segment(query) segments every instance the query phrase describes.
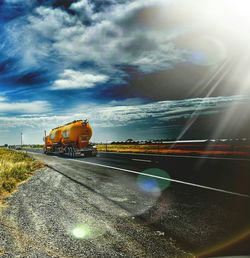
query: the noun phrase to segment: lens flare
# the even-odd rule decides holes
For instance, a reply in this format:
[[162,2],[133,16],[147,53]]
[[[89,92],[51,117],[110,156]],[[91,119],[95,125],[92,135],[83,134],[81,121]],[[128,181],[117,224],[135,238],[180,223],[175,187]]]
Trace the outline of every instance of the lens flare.
[[[234,245],[245,239],[249,239],[250,233],[250,228],[249,228],[244,231],[240,232],[232,237],[231,239],[226,239],[221,243],[217,245],[211,247],[207,249],[197,252],[196,256],[199,257],[212,257],[216,258],[212,255],[215,253],[219,251],[224,250],[229,247]],[[250,257],[248,256],[241,256],[244,257]],[[234,256],[235,257],[241,257],[239,256]],[[233,256],[232,257],[233,258]]]
[[78,239],[86,240],[89,239],[93,239],[97,238],[102,235],[106,233],[108,229],[106,224],[104,222],[97,220],[92,219],[94,218],[85,218],[82,222],[72,225],[69,229],[69,234],[75,238]]
[[139,187],[145,191],[150,192],[159,192],[160,190],[159,186],[158,188],[158,183],[156,179],[146,178],[141,179],[138,183]]
[[187,48],[189,50],[190,54],[190,61],[195,64],[200,65],[208,66],[217,64],[222,62],[226,60],[227,54],[226,47],[217,39],[210,36],[205,36],[196,38],[193,39],[188,43]]
[[72,231],[73,236],[78,239],[82,239],[87,238],[89,237],[91,233],[89,229],[85,226],[87,225],[79,225],[75,227]]
[[142,191],[154,194],[159,194],[164,190],[170,186],[170,181],[167,179],[171,179],[170,178],[169,174],[165,171],[161,169],[156,168],[153,168],[143,171],[144,175],[142,175],[138,176],[137,181],[139,187]]

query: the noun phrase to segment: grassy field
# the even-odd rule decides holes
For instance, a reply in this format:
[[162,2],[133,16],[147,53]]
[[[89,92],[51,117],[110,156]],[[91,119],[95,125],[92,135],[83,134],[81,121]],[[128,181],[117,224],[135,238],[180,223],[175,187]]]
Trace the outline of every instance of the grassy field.
[[2,148],[0,148],[0,198],[10,193],[15,190],[18,184],[25,180],[29,178],[35,170],[42,167],[43,165],[39,162],[33,159],[24,153],[6,149]]

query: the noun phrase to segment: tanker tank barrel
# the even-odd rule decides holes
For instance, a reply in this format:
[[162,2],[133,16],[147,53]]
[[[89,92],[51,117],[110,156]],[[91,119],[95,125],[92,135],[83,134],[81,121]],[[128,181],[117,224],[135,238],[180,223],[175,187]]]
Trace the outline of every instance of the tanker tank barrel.
[[90,140],[92,136],[92,129],[87,118],[86,120],[75,120],[71,122],[55,128],[51,130],[49,134],[46,138],[45,144],[44,148],[46,153],[49,151],[53,153],[57,153],[58,152],[63,154],[66,153],[72,153],[83,152],[83,153],[87,151],[93,153],[97,151],[93,149],[94,147],[90,144]]

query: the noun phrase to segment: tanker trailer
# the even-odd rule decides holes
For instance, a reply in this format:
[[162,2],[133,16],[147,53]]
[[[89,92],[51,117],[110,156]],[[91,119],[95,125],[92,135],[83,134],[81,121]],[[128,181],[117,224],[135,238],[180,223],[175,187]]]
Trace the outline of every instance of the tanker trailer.
[[91,145],[90,140],[92,136],[92,128],[87,120],[77,120],[72,122],[71,122],[62,126],[52,129],[49,135],[45,137],[44,152],[46,155],[51,153],[57,154],[66,155],[70,157],[81,156],[96,156],[97,152],[96,146]]

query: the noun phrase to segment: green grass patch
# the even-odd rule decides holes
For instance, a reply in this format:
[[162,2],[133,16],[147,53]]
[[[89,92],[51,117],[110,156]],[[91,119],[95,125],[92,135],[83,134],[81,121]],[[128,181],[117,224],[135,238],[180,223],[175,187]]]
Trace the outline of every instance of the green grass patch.
[[27,179],[32,175],[34,171],[42,167],[42,163],[30,157],[26,154],[22,152],[18,152],[16,151],[0,148],[0,196],[1,196],[5,195],[14,191],[19,183],[26,180]]

